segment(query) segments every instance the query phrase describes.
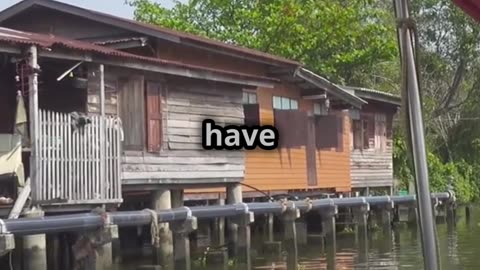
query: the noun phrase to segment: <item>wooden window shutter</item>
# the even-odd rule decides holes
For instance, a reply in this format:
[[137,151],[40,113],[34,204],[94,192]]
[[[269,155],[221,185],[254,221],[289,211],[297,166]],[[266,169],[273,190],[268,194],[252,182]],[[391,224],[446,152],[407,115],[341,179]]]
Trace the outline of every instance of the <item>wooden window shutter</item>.
[[279,146],[282,147],[288,148],[306,146],[307,134],[307,115],[305,112],[296,110],[280,110],[274,109],[274,125],[277,129],[279,133]]
[[364,121],[365,137],[364,136],[365,143],[364,147],[368,149],[370,148],[374,148],[375,146],[375,115],[373,114],[366,114],[364,117]]
[[340,115],[336,117],[337,137],[336,146],[337,152],[342,152],[343,150],[343,127],[344,129],[343,124],[344,120],[342,115]]
[[162,88],[161,84],[154,82],[146,82],[146,103],[147,125],[147,150],[150,152],[157,152],[161,150],[162,136]]
[[243,105],[244,111],[244,115],[245,119],[244,121],[246,125],[251,126],[256,125],[260,125],[259,108],[259,104],[245,104]]
[[[338,134],[339,130],[338,123],[339,123],[337,115],[329,115],[325,116],[316,116],[316,139],[317,149],[322,149],[337,148],[338,144]],[[342,133],[343,131],[343,124],[342,126]]]

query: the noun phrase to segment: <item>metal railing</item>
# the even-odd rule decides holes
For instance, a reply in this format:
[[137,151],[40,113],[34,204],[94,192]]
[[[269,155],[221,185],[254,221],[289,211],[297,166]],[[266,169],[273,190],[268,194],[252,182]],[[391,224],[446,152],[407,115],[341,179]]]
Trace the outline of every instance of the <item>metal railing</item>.
[[[250,212],[256,215],[267,214],[281,214],[288,210],[297,209],[301,211],[327,211],[333,207],[357,207],[366,205],[379,206],[393,204],[401,205],[414,203],[417,197],[413,196],[389,196],[367,197],[339,198],[297,201],[268,202],[256,203],[244,203],[228,205],[222,205],[187,207],[165,210],[157,212],[159,221],[164,222],[183,221],[192,216],[198,219],[205,219],[223,217],[233,217]],[[74,214],[33,218],[22,218],[14,220],[0,219],[0,234],[28,235],[37,234],[92,230],[103,226],[107,223],[121,227],[147,225],[152,222],[152,217],[151,212],[143,210],[137,211],[124,211],[107,213],[108,218],[100,214],[91,213],[81,214]],[[432,193],[431,197],[433,201],[446,201],[454,199],[453,193],[448,192],[443,193]]]

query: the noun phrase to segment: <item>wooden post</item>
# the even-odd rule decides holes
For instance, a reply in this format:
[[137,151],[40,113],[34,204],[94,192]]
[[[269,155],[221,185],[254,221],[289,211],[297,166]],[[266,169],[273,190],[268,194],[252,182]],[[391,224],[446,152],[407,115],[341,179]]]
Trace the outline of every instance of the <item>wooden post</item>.
[[300,213],[298,209],[294,208],[288,208],[282,216],[283,223],[284,229],[284,246],[287,252],[287,270],[296,270],[298,265],[298,256],[297,235],[296,226],[295,220],[300,217]]
[[[160,264],[164,270],[169,269],[173,269],[174,265],[173,244],[173,238],[168,223],[159,223],[159,234],[160,242],[158,247],[154,247],[155,253],[154,260],[154,264]],[[153,193],[153,208],[156,212],[163,210],[171,209],[171,195],[170,190],[163,189],[161,190],[155,190]]]
[[[23,269],[28,270],[47,270],[47,265],[46,242],[46,238],[45,234],[39,234],[35,235],[31,235],[23,236],[23,252],[24,256],[23,261],[24,265]],[[40,217],[44,216],[44,212],[40,210],[31,210],[25,213],[25,217],[31,218],[36,217]]]
[[[228,246],[229,256],[233,257],[236,256],[237,252],[236,248],[238,244],[238,225],[234,221],[230,220],[228,223]],[[237,183],[228,185],[226,189],[227,193],[227,204],[237,204],[243,202],[242,195],[242,189],[241,184]]]
[[320,212],[322,223],[322,235],[325,240],[326,252],[327,266],[327,270],[336,270],[336,228],[335,217],[338,213],[338,209],[335,205],[323,211]]
[[38,185],[37,174],[39,167],[39,155],[37,147],[38,143],[39,135],[38,133],[39,129],[39,116],[38,93],[38,60],[37,47],[34,45],[29,48],[29,66],[32,70],[32,72],[29,76],[29,110],[30,132],[30,146],[31,150],[30,159],[30,176],[32,188],[32,201],[35,202],[38,200],[37,196],[41,188],[44,188]]
[[101,114],[100,123],[100,194],[102,199],[105,199],[105,192],[106,170],[106,148],[105,139],[106,135],[105,120],[105,86],[104,65],[100,64],[99,68],[100,78],[100,116]]

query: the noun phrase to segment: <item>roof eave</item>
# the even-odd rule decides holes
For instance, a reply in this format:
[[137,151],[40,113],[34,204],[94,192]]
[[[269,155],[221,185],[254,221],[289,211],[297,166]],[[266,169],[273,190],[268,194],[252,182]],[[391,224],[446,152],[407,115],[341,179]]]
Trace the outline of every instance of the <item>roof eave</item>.
[[348,103],[357,108],[361,108],[363,104],[364,105],[368,103],[364,100],[352,94],[333,83],[313,72],[304,68],[299,68],[295,71],[294,76],[298,77],[314,85],[319,88],[324,90],[328,93]]
[[198,47],[205,50],[215,50],[215,52],[226,55],[244,59],[249,61],[278,66],[300,66],[301,64],[295,61],[287,59],[275,59],[276,56],[269,57],[258,55],[251,55],[247,52],[226,47],[222,49],[218,50],[216,45],[208,44],[202,44],[202,42],[197,40],[190,40],[184,37],[176,36],[174,34],[162,32],[151,28],[135,24],[134,22],[126,19],[117,18],[114,16],[90,10],[60,2],[48,0],[24,0],[0,12],[0,23],[33,6],[36,5],[56,10],[77,16],[87,18],[94,21],[122,28],[133,32],[137,32],[157,38],[190,46]]

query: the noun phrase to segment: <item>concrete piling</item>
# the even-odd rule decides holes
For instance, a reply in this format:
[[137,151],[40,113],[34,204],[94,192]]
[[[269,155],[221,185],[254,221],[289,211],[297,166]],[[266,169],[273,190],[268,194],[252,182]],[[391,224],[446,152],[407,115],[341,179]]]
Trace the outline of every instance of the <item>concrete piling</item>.
[[[23,261],[24,265],[23,269],[28,270],[47,270],[46,240],[45,234],[39,234],[35,235],[28,235],[23,237],[23,251],[24,257]],[[40,217],[44,216],[44,212],[38,209],[32,209],[25,213],[25,217],[30,218],[36,217]]]
[[180,269],[191,270],[191,257],[190,252],[189,233],[197,229],[197,219],[194,217],[190,217],[183,222],[177,222],[173,224],[174,226],[173,233],[174,231],[174,251],[175,269]]
[[[236,247],[238,242],[238,226],[233,220],[229,220],[228,225],[228,247],[229,257],[233,257],[237,255]],[[227,196],[227,204],[237,204],[243,202],[242,195],[242,186],[238,183],[234,183],[236,184],[231,184],[227,186],[226,190]]]
[[327,270],[336,270],[336,225],[335,218],[338,213],[338,209],[336,206],[332,206],[332,207],[320,212],[322,223],[322,235],[324,239],[324,243],[325,247],[327,263]]
[[237,256],[238,260],[237,269],[242,269],[248,270],[252,269],[251,250],[251,235],[250,224],[254,222],[254,215],[252,212],[248,212],[236,217],[232,220],[238,227],[238,241],[236,245]]
[[370,207],[368,203],[362,205],[353,209],[354,218],[355,224],[355,241],[359,249],[359,257],[361,262],[367,262],[368,258],[368,218]]
[[296,223],[296,219],[300,217],[300,211],[295,208],[289,208],[282,214],[282,219],[284,230],[284,241],[283,243],[287,253],[287,270],[296,270],[298,265],[298,249]]
[[[154,248],[154,264],[161,265],[164,270],[173,269],[174,265],[173,246],[173,237],[168,223],[160,223],[158,226],[158,234],[160,241],[159,245]],[[171,194],[170,190],[160,189],[162,190],[156,190],[153,192],[152,203],[154,211],[159,211],[169,209],[171,209]]]
[[[173,228],[174,242],[174,261],[175,269],[179,269],[190,270],[191,266],[190,243],[189,234],[197,229],[198,226],[196,217],[189,216],[185,221],[175,222],[172,224]],[[184,194],[183,190],[173,190],[171,193],[172,207],[177,208],[184,206]]]

